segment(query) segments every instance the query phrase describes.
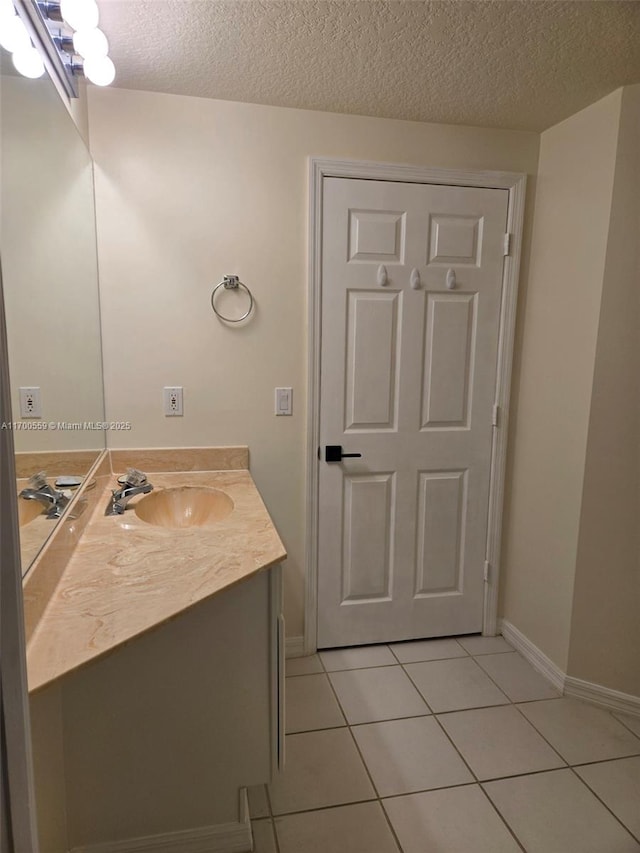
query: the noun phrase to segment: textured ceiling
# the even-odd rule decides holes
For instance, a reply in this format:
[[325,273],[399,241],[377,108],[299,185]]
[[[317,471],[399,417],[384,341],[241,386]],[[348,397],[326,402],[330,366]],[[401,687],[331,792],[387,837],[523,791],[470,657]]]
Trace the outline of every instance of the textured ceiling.
[[603,0],[416,0],[395,3],[384,0],[144,0],[99,0],[102,26],[109,37],[117,71],[116,86],[153,91],[291,107],[434,122],[456,123],[540,131],[567,117],[621,85],[640,82],[640,3]]

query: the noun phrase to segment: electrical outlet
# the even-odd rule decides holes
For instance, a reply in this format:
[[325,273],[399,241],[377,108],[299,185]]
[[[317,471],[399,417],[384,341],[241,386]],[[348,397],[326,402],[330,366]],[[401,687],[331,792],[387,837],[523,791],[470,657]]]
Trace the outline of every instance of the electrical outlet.
[[20,412],[21,418],[42,418],[40,387],[19,387]]
[[165,416],[183,416],[183,387],[164,387],[163,391],[164,407],[164,412]]

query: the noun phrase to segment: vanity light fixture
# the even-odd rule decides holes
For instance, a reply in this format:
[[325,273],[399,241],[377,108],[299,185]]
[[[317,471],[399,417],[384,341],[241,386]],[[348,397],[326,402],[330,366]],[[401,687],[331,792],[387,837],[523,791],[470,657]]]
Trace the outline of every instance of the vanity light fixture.
[[45,71],[45,66],[37,50],[33,45],[29,34],[23,21],[16,13],[12,0],[0,0],[0,45],[12,54],[12,61],[15,68],[24,76],[32,78],[37,78],[43,75]]
[[46,0],[0,0],[0,45],[12,52],[14,65],[20,73],[30,77],[40,77],[47,68],[51,76],[55,76],[69,97],[78,97],[77,76],[82,75],[95,84],[101,86],[109,85],[115,78],[115,67],[108,55],[109,45],[106,35],[98,28],[99,12],[96,0],[61,0],[57,3]]

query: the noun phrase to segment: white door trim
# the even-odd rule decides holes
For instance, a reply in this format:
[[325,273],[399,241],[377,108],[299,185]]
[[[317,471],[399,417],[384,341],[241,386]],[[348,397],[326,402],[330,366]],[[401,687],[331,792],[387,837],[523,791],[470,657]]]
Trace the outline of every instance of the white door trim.
[[505,263],[499,337],[495,400],[499,410],[499,423],[493,432],[486,559],[490,567],[484,595],[483,634],[496,635],[502,515],[506,461],[509,405],[518,284],[523,228],[526,175],[520,173],[439,169],[399,164],[310,158],[309,222],[308,375],[306,492],[307,500],[306,537],[306,579],[304,645],[305,654],[313,654],[317,648],[318,496],[319,399],[321,322],[322,230],[323,183],[325,177],[353,178],[505,189],[509,191],[508,218],[508,232],[511,236],[510,251]]

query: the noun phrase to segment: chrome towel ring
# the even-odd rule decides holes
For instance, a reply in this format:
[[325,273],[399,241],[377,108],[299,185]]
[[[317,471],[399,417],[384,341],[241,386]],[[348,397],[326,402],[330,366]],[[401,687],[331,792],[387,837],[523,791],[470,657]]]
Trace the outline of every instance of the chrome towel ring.
[[[250,290],[245,284],[240,281],[238,276],[234,275],[225,275],[222,281],[213,289],[211,297],[211,305],[214,312],[221,320],[231,323],[238,323],[248,318],[252,311],[254,306],[254,300]],[[245,290],[249,298],[249,305],[247,310],[240,318],[230,318],[225,316],[218,311],[215,304],[215,295],[221,286],[226,290],[237,290],[239,287]]]

